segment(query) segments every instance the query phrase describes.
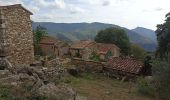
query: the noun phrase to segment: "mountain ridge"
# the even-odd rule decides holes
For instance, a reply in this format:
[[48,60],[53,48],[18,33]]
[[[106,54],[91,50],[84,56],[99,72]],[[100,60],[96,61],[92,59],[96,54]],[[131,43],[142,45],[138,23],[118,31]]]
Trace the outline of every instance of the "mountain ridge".
[[39,25],[46,28],[48,33],[52,36],[57,37],[60,39],[67,41],[76,41],[88,39],[94,40],[95,37],[99,31],[110,27],[122,28],[127,34],[131,42],[132,43],[136,44],[143,48],[147,51],[154,51],[156,49],[156,45],[154,41],[147,36],[145,36],[139,33],[143,33],[138,31],[140,30],[137,30],[137,32],[133,29],[134,30],[127,29],[127,28],[112,24],[100,23],[101,22],[85,23],[86,22],[80,23],[62,23],[44,22],[33,22],[32,26],[34,31],[38,25]]

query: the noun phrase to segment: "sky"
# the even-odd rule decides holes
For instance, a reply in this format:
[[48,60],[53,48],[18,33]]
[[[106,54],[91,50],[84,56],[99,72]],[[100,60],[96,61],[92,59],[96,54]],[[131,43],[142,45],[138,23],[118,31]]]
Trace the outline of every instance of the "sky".
[[2,6],[4,5],[21,4],[26,8],[32,12],[33,12],[31,19],[36,22],[46,22],[67,23],[72,23],[87,22],[89,23],[94,22],[98,22],[114,24],[131,29],[132,29],[136,27],[143,27],[155,30],[156,29],[156,25],[159,24],[163,23],[165,19],[165,15],[169,12],[170,12],[170,0],[0,0],[0,5]]

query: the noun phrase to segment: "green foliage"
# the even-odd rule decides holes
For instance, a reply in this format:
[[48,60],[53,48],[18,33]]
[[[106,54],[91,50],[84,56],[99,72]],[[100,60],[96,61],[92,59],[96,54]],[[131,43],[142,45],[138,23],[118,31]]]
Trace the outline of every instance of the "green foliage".
[[161,58],[165,58],[168,59],[168,57],[170,49],[170,38],[169,40],[170,36],[170,14],[169,12],[166,16],[166,18],[165,23],[161,24],[159,24],[158,23],[156,32],[157,34],[158,46],[159,46],[157,50],[157,56],[158,54]]
[[138,81],[138,89],[139,93],[144,94],[142,95],[153,96],[151,97],[155,96],[155,88],[154,87],[150,82],[143,78],[139,78]]
[[33,37],[34,41],[34,49],[35,55],[43,55],[43,53],[39,45],[40,42],[42,37],[48,34],[49,33],[47,33],[45,28],[40,26],[36,26],[38,27],[34,30],[34,39]]
[[95,41],[101,43],[113,43],[117,45],[121,50],[121,53],[125,54],[123,55],[128,55],[130,50],[130,42],[128,38],[128,37],[123,29],[115,28],[108,28],[104,30],[102,30],[99,32],[98,33],[96,37],[95,36]]
[[153,65],[154,65],[153,70],[154,83],[153,84],[155,87],[159,97],[160,97],[161,100],[170,100],[170,84],[169,86],[170,82],[170,63],[161,61],[156,61],[158,62],[154,62]]
[[10,87],[6,86],[0,86],[0,99],[7,100],[16,100],[16,99],[15,95],[12,94],[10,90]]
[[88,59],[95,61],[100,61],[101,60],[99,55],[95,54],[97,53],[92,53],[92,56]]
[[132,56],[138,59],[143,59],[144,58],[146,54],[143,48],[140,47],[134,44],[131,44],[131,55],[134,55]]

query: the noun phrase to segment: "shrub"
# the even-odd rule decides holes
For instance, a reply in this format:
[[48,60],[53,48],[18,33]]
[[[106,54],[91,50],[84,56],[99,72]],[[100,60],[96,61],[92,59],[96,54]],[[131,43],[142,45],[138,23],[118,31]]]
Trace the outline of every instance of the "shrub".
[[170,63],[162,61],[157,61],[153,63],[153,73],[154,81],[153,85],[155,86],[157,93],[157,94],[161,100],[170,100],[170,84],[169,86],[170,82]]
[[139,93],[140,93],[144,95],[153,97],[155,94],[155,88],[154,87],[150,82],[143,78],[139,78],[141,79],[138,79],[138,89]]

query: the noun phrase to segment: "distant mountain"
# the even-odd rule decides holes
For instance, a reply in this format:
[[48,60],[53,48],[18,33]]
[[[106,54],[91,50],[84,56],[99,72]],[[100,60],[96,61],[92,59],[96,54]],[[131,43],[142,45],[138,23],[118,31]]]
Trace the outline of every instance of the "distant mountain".
[[42,22],[33,22],[33,29],[34,29],[39,25],[40,25],[46,28],[49,34],[50,35],[66,41],[76,41],[88,39],[94,40],[95,37],[99,31],[110,27],[116,27],[124,29],[128,36],[131,42],[138,45],[143,48],[147,51],[154,51],[156,47],[155,41],[148,37],[140,34],[142,32],[135,32],[135,30],[130,30],[126,28],[118,26],[119,25],[108,24],[95,22],[93,23],[60,23]]
[[157,42],[156,35],[155,31],[153,30],[141,27],[137,27],[134,29],[131,30],[145,37],[147,37],[151,39],[156,42]]

